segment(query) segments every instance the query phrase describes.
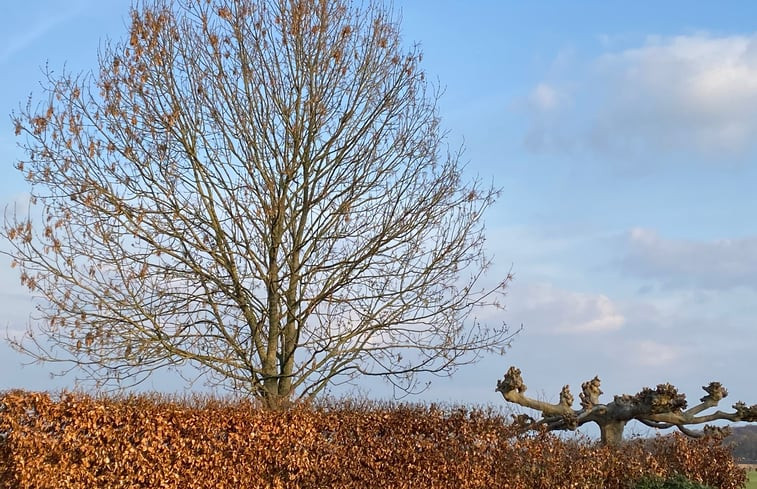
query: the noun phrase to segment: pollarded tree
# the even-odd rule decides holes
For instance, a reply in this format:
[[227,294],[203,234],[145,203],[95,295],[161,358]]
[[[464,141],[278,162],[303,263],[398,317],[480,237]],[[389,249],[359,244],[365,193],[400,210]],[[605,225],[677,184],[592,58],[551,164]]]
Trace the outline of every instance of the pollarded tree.
[[[600,427],[602,444],[617,445],[622,441],[624,428],[629,421],[636,420],[650,427],[660,429],[676,428],[688,436],[697,437],[704,433],[692,431],[688,426],[722,420],[734,422],[757,422],[757,404],[749,406],[739,401],[733,405],[734,412],[715,411],[709,414],[701,414],[706,410],[716,407],[729,393],[719,382],[712,382],[703,388],[707,394],[693,407],[687,408],[686,396],[670,384],[660,384],[655,389],[645,388],[635,395],[615,395],[613,401],[605,404],[599,402],[599,398],[602,393],[598,376],[583,383],[580,398],[581,409],[576,410],[572,407],[574,400],[568,385],[563,386],[558,403],[554,404],[527,397],[525,393],[527,388],[518,368],[510,367],[502,380],[498,380],[496,390],[508,401],[541,412],[542,418],[538,421],[526,415],[516,416],[516,421],[522,424],[524,429],[543,428],[550,430],[575,430],[584,423],[594,422]],[[706,426],[704,432],[719,429]]]
[[217,382],[258,397],[274,409],[290,400],[311,397],[331,384],[366,376],[383,376],[404,391],[419,387],[419,373],[448,373],[487,350],[504,350],[512,336],[504,325],[490,327],[475,320],[480,307],[499,307],[509,276],[488,289],[480,283],[487,266],[481,215],[495,200],[496,189],[463,179],[459,153],[444,152],[435,95],[424,80],[419,49],[401,47],[396,17],[378,2],[353,6],[346,0],[156,0],[133,7],[127,40],[105,46],[95,75],[47,75],[49,98],[14,115],[17,134],[26,135],[26,158],[17,165],[31,185],[31,213],[7,216],[4,230],[23,283],[42,299],[26,336],[12,343],[38,360],[67,360],[103,383],[135,384],[159,367],[192,364]]

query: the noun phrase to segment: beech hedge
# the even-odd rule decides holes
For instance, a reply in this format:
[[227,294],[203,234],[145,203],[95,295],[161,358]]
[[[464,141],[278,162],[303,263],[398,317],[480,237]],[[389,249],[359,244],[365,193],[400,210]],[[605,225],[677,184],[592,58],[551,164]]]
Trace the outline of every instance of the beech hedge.
[[719,437],[694,440],[677,435],[625,442],[620,448],[605,447],[589,440],[565,439],[549,433],[522,433],[503,415],[490,410],[345,402],[311,406],[297,406],[278,412],[263,409],[251,402],[196,398],[179,400],[153,395],[101,398],[78,393],[47,394],[15,390],[0,393],[0,487],[8,489],[83,488],[241,488],[260,489],[297,488],[490,488],[533,489],[548,488],[627,489],[646,477],[683,477],[694,482],[722,489],[742,488],[747,478]]

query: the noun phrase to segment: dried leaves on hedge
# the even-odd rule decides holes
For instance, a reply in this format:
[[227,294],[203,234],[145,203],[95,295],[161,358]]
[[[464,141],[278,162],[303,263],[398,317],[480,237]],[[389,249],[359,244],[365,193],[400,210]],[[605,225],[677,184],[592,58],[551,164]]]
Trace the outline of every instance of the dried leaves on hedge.
[[487,411],[402,405],[392,406],[341,404],[317,407],[297,407],[285,412],[264,411],[251,403],[214,400],[180,401],[148,396],[113,399],[66,393],[53,398],[46,394],[12,391],[0,394],[0,487],[24,489],[109,487],[180,488],[415,488],[420,487],[537,489],[554,487],[625,489],[645,475],[668,477],[678,473],[692,480],[723,489],[741,488],[746,477],[717,437],[694,441],[680,436],[626,442],[620,449],[601,447],[588,441],[564,440],[547,433],[523,436],[501,416]]

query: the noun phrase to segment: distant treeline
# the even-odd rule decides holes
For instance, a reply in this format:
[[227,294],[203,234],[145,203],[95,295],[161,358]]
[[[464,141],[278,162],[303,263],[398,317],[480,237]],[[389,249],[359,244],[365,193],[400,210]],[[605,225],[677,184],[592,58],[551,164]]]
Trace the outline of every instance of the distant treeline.
[[748,426],[734,427],[731,434],[725,440],[725,444],[730,446],[734,456],[740,463],[744,463],[757,464],[757,426],[749,425]]

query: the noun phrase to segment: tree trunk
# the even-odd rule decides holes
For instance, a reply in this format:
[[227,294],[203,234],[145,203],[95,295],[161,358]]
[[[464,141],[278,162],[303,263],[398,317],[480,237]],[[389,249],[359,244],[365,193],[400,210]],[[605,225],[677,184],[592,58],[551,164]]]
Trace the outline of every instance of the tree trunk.
[[265,392],[263,399],[266,410],[267,409],[275,411],[282,411],[287,409],[290,405],[290,395],[281,395],[274,393]]
[[599,424],[601,435],[601,441],[603,445],[617,446],[622,442],[624,429],[627,421],[617,420],[610,421]]

